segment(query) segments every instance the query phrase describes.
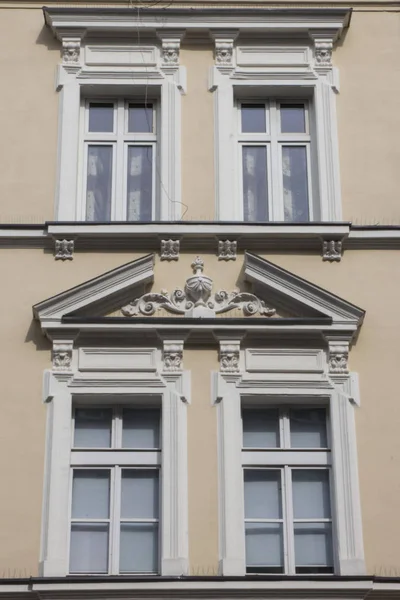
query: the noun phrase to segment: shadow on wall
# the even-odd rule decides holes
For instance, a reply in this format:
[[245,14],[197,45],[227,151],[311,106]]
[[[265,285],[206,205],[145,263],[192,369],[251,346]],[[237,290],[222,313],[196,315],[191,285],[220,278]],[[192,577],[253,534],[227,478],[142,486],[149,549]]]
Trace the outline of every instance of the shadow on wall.
[[46,46],[48,50],[60,50],[61,46],[60,42],[56,39],[50,30],[45,24],[43,26],[36,40],[36,44]]
[[52,347],[50,341],[46,338],[42,332],[39,322],[32,319],[25,338],[25,343],[32,343],[36,346],[36,350],[41,351],[45,351],[50,352]]

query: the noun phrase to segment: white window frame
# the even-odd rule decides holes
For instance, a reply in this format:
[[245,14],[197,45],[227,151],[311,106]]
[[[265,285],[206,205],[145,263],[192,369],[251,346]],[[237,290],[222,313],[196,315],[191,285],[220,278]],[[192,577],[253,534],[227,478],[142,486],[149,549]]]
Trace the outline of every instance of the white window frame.
[[[310,121],[310,134],[312,142],[311,159],[313,164],[312,175],[313,200],[309,203],[313,205],[310,221],[339,222],[342,217],[335,95],[338,91],[338,71],[330,64],[321,68],[316,64],[311,45],[295,46],[288,44],[278,46],[254,46],[238,45],[233,48],[231,65],[213,68],[209,89],[214,92],[216,202],[216,219],[223,221],[243,221],[243,200],[241,176],[241,166],[237,150],[237,103],[259,101],[275,98],[294,101],[308,99],[312,106],[313,117]],[[279,210],[274,208],[271,221],[283,220]],[[292,63],[294,52],[303,57],[296,65]]]
[[[241,220],[244,220],[243,173],[243,161],[242,156],[243,146],[259,146],[267,148],[268,213],[269,217],[268,221],[275,221],[284,222],[283,177],[282,150],[284,146],[306,147],[307,163],[307,182],[309,221],[314,221],[313,198],[313,193],[315,185],[311,157],[311,149],[313,144],[310,120],[311,100],[302,98],[272,98],[245,99],[236,99],[235,104],[237,128],[236,136],[238,148],[239,180],[238,184],[242,193],[241,210]],[[287,104],[303,104],[305,111],[305,133],[281,133],[280,128],[280,106]],[[265,108],[266,128],[266,133],[243,133],[241,125],[241,107],[247,104],[263,104]],[[285,221],[289,224],[293,221]]]
[[[73,432],[72,410],[74,405],[90,404],[94,406],[133,404],[146,408],[143,398],[160,398],[162,439],[160,492],[162,500],[160,508],[160,575],[169,576],[188,574],[188,515],[187,466],[187,400],[190,396],[190,381],[188,372],[164,373],[160,351],[154,348],[126,348],[78,348],[73,350],[72,367],[68,374],[56,369],[45,371],[44,384],[44,398],[47,403],[47,421],[46,450],[40,562],[40,574],[46,577],[63,577],[69,574],[70,497],[71,483],[71,443]],[[84,363],[86,354],[94,357],[89,369]],[[138,364],[137,369],[130,367],[128,378],[126,374],[126,360],[132,365]],[[109,372],[104,372],[104,364],[113,364]],[[120,372],[115,362],[117,356],[122,365]]]
[[[85,44],[81,40],[73,42],[78,45],[80,59],[75,63],[62,62],[58,68],[56,88],[60,95],[59,113],[58,155],[55,212],[55,220],[69,222],[85,220],[86,194],[83,172],[84,160],[82,149],[81,105],[83,99],[120,98],[135,97],[140,101],[145,96],[152,100],[157,98],[157,153],[156,176],[154,220],[179,220],[182,213],[181,190],[181,96],[185,87],[185,69],[179,64],[166,68],[162,60],[162,53],[157,46],[104,46],[98,42]],[[126,62],[126,49],[139,55],[140,67]],[[62,36],[63,44],[68,45],[71,36],[67,34]],[[93,62],[96,53],[100,53],[98,62]],[[119,220],[120,215],[116,214],[114,220]]]
[[[110,475],[109,506],[109,517],[102,519],[94,519],[95,522],[108,522],[109,526],[108,555],[108,573],[100,573],[106,575],[132,574],[136,575],[142,573],[138,571],[120,573],[119,567],[120,559],[120,525],[122,520],[134,523],[135,519],[121,519],[121,470],[157,470],[159,477],[159,494],[160,498],[159,509],[162,505],[161,483],[162,479],[161,464],[161,458],[162,448],[140,449],[136,448],[127,450],[121,446],[122,432],[121,432],[123,408],[136,408],[140,410],[144,408],[159,409],[160,423],[160,435],[162,431],[162,422],[161,407],[159,403],[155,405],[152,402],[153,398],[140,397],[132,397],[133,403],[106,404],[97,405],[76,404],[72,406],[70,483],[69,508],[69,534],[68,555],[70,559],[70,549],[72,524],[81,522],[85,523],[91,520],[82,518],[78,519],[72,517],[72,498],[74,473],[79,470],[98,470],[109,471]],[[111,448],[101,448],[75,447],[74,442],[75,420],[75,413],[77,408],[112,408]],[[159,574],[160,570],[161,548],[161,521],[159,512],[157,519],[140,519],[146,522],[152,521],[158,523],[158,553],[157,570],[149,574]],[[69,563],[69,575],[100,574],[92,572],[72,571]]]
[[[332,538],[333,544],[335,537],[335,518],[333,514],[333,486],[331,453],[330,428],[329,412],[327,406],[320,404],[316,407],[325,409],[326,415],[327,448],[291,448],[290,441],[289,418],[288,413],[291,408],[315,408],[315,405],[288,405],[283,402],[278,404],[266,402],[252,406],[250,397],[241,399],[242,416],[244,410],[254,408],[277,408],[278,412],[281,445],[277,448],[261,448],[255,449],[242,446],[242,462],[243,474],[249,470],[273,470],[281,472],[282,496],[282,518],[278,520],[283,524],[284,569],[283,575],[296,575],[294,547],[294,520],[292,485],[292,479],[291,474],[292,470],[323,470],[328,472],[329,484],[329,490],[331,498],[331,517],[327,519],[307,519],[303,521],[331,522],[332,528]],[[260,522],[264,519],[259,518],[250,520],[245,517],[244,523],[253,521]],[[337,567],[334,563],[333,572],[337,571]],[[309,575],[319,574],[310,571]],[[248,567],[246,558],[246,572]],[[271,518],[266,521],[271,522]],[[260,574],[264,573],[260,569]],[[333,555],[335,560],[335,551]]]
[[[220,574],[230,576],[244,576],[246,571],[244,524],[244,501],[242,461],[242,420],[241,415],[242,399],[249,396],[262,402],[303,406],[313,405],[328,406],[330,417],[330,431],[332,446],[332,512],[335,518],[334,549],[335,575],[364,575],[365,569],[358,475],[354,406],[352,398],[357,397],[357,391],[352,388],[356,379],[351,376],[340,377],[337,385],[333,383],[334,376],[326,377],[326,362],[320,375],[310,377],[307,370],[303,372],[297,356],[303,352],[306,356],[310,351],[306,349],[282,349],[282,370],[271,371],[266,364],[265,373],[259,367],[256,374],[241,368],[236,374],[216,373],[214,381],[215,402],[217,407],[219,476]],[[245,352],[255,353],[261,361],[263,349],[249,350]],[[287,363],[283,359],[292,356],[293,368],[287,370]],[[317,358],[321,361],[322,351],[311,351]],[[271,351],[264,349],[266,359]]]
[[[101,98],[88,98],[81,98],[80,121],[80,144],[78,174],[78,187],[77,210],[78,220],[86,222],[87,202],[87,176],[88,150],[89,146],[111,146],[113,150],[111,196],[111,221],[122,221],[138,223],[142,221],[127,221],[127,182],[128,148],[132,146],[148,146],[152,148],[152,195],[151,220],[156,220],[159,213],[158,206],[159,190],[157,174],[159,158],[158,153],[158,136],[159,125],[158,114],[160,110],[156,99],[146,99],[146,105],[152,105],[153,117],[153,133],[128,133],[127,121],[128,115],[128,106],[136,104],[144,104],[144,98],[139,97]],[[97,103],[109,103],[114,105],[114,131],[110,133],[89,132],[89,115],[90,105]]]

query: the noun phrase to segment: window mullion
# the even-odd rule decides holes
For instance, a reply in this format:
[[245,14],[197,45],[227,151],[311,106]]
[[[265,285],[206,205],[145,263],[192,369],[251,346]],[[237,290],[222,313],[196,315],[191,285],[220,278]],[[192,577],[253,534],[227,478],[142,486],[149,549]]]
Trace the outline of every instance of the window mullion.
[[287,574],[295,574],[295,560],[294,537],[294,527],[293,504],[293,495],[292,488],[291,471],[290,467],[286,466],[284,468],[284,473],[286,497],[285,507],[286,513],[286,539],[288,559],[287,570]]
[[125,167],[127,159],[125,145],[125,112],[124,101],[120,99],[117,106],[117,123],[116,132],[117,136],[116,149],[116,158],[114,170],[114,197],[112,215],[112,219],[119,221],[126,220],[126,202],[124,193],[126,188],[126,167]]
[[112,484],[111,488],[112,492],[111,496],[112,500],[110,510],[110,574],[119,574],[119,543],[120,521],[121,491],[121,468],[117,466],[111,470],[112,476],[111,480]]
[[271,182],[270,217],[272,221],[284,221],[283,204],[283,190],[281,182],[281,159],[280,155],[281,149],[278,141],[279,119],[279,112],[277,106],[276,101],[272,100],[270,102],[270,129],[271,141],[270,145],[271,167]]

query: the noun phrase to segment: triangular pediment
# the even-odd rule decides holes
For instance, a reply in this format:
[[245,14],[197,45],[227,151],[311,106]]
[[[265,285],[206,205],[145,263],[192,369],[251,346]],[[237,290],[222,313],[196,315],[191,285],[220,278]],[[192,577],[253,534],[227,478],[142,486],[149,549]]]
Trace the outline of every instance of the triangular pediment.
[[339,328],[354,334],[362,323],[364,311],[343,299],[254,254],[245,252],[243,270],[241,274],[242,289],[222,290],[218,288],[218,283],[206,274],[203,260],[197,256],[192,264],[193,272],[182,278],[182,286],[169,291],[157,288],[157,283],[154,279],[154,255],[149,255],[124,265],[39,303],[33,307],[34,315],[41,323],[42,328],[46,331],[69,327],[81,329],[85,324],[96,322],[99,328],[118,323],[118,329],[146,327],[152,322],[155,327],[172,328],[179,324],[179,328],[225,328],[230,326],[260,328],[269,325],[277,327],[304,326],[309,325],[320,329]]

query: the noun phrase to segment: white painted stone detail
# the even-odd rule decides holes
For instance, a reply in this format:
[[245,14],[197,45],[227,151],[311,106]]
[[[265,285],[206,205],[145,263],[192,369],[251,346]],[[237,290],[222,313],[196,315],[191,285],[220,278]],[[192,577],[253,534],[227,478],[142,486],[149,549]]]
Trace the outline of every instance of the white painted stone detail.
[[228,240],[220,240],[218,243],[218,260],[226,260],[224,261],[232,260],[236,260],[237,254],[237,242]]

